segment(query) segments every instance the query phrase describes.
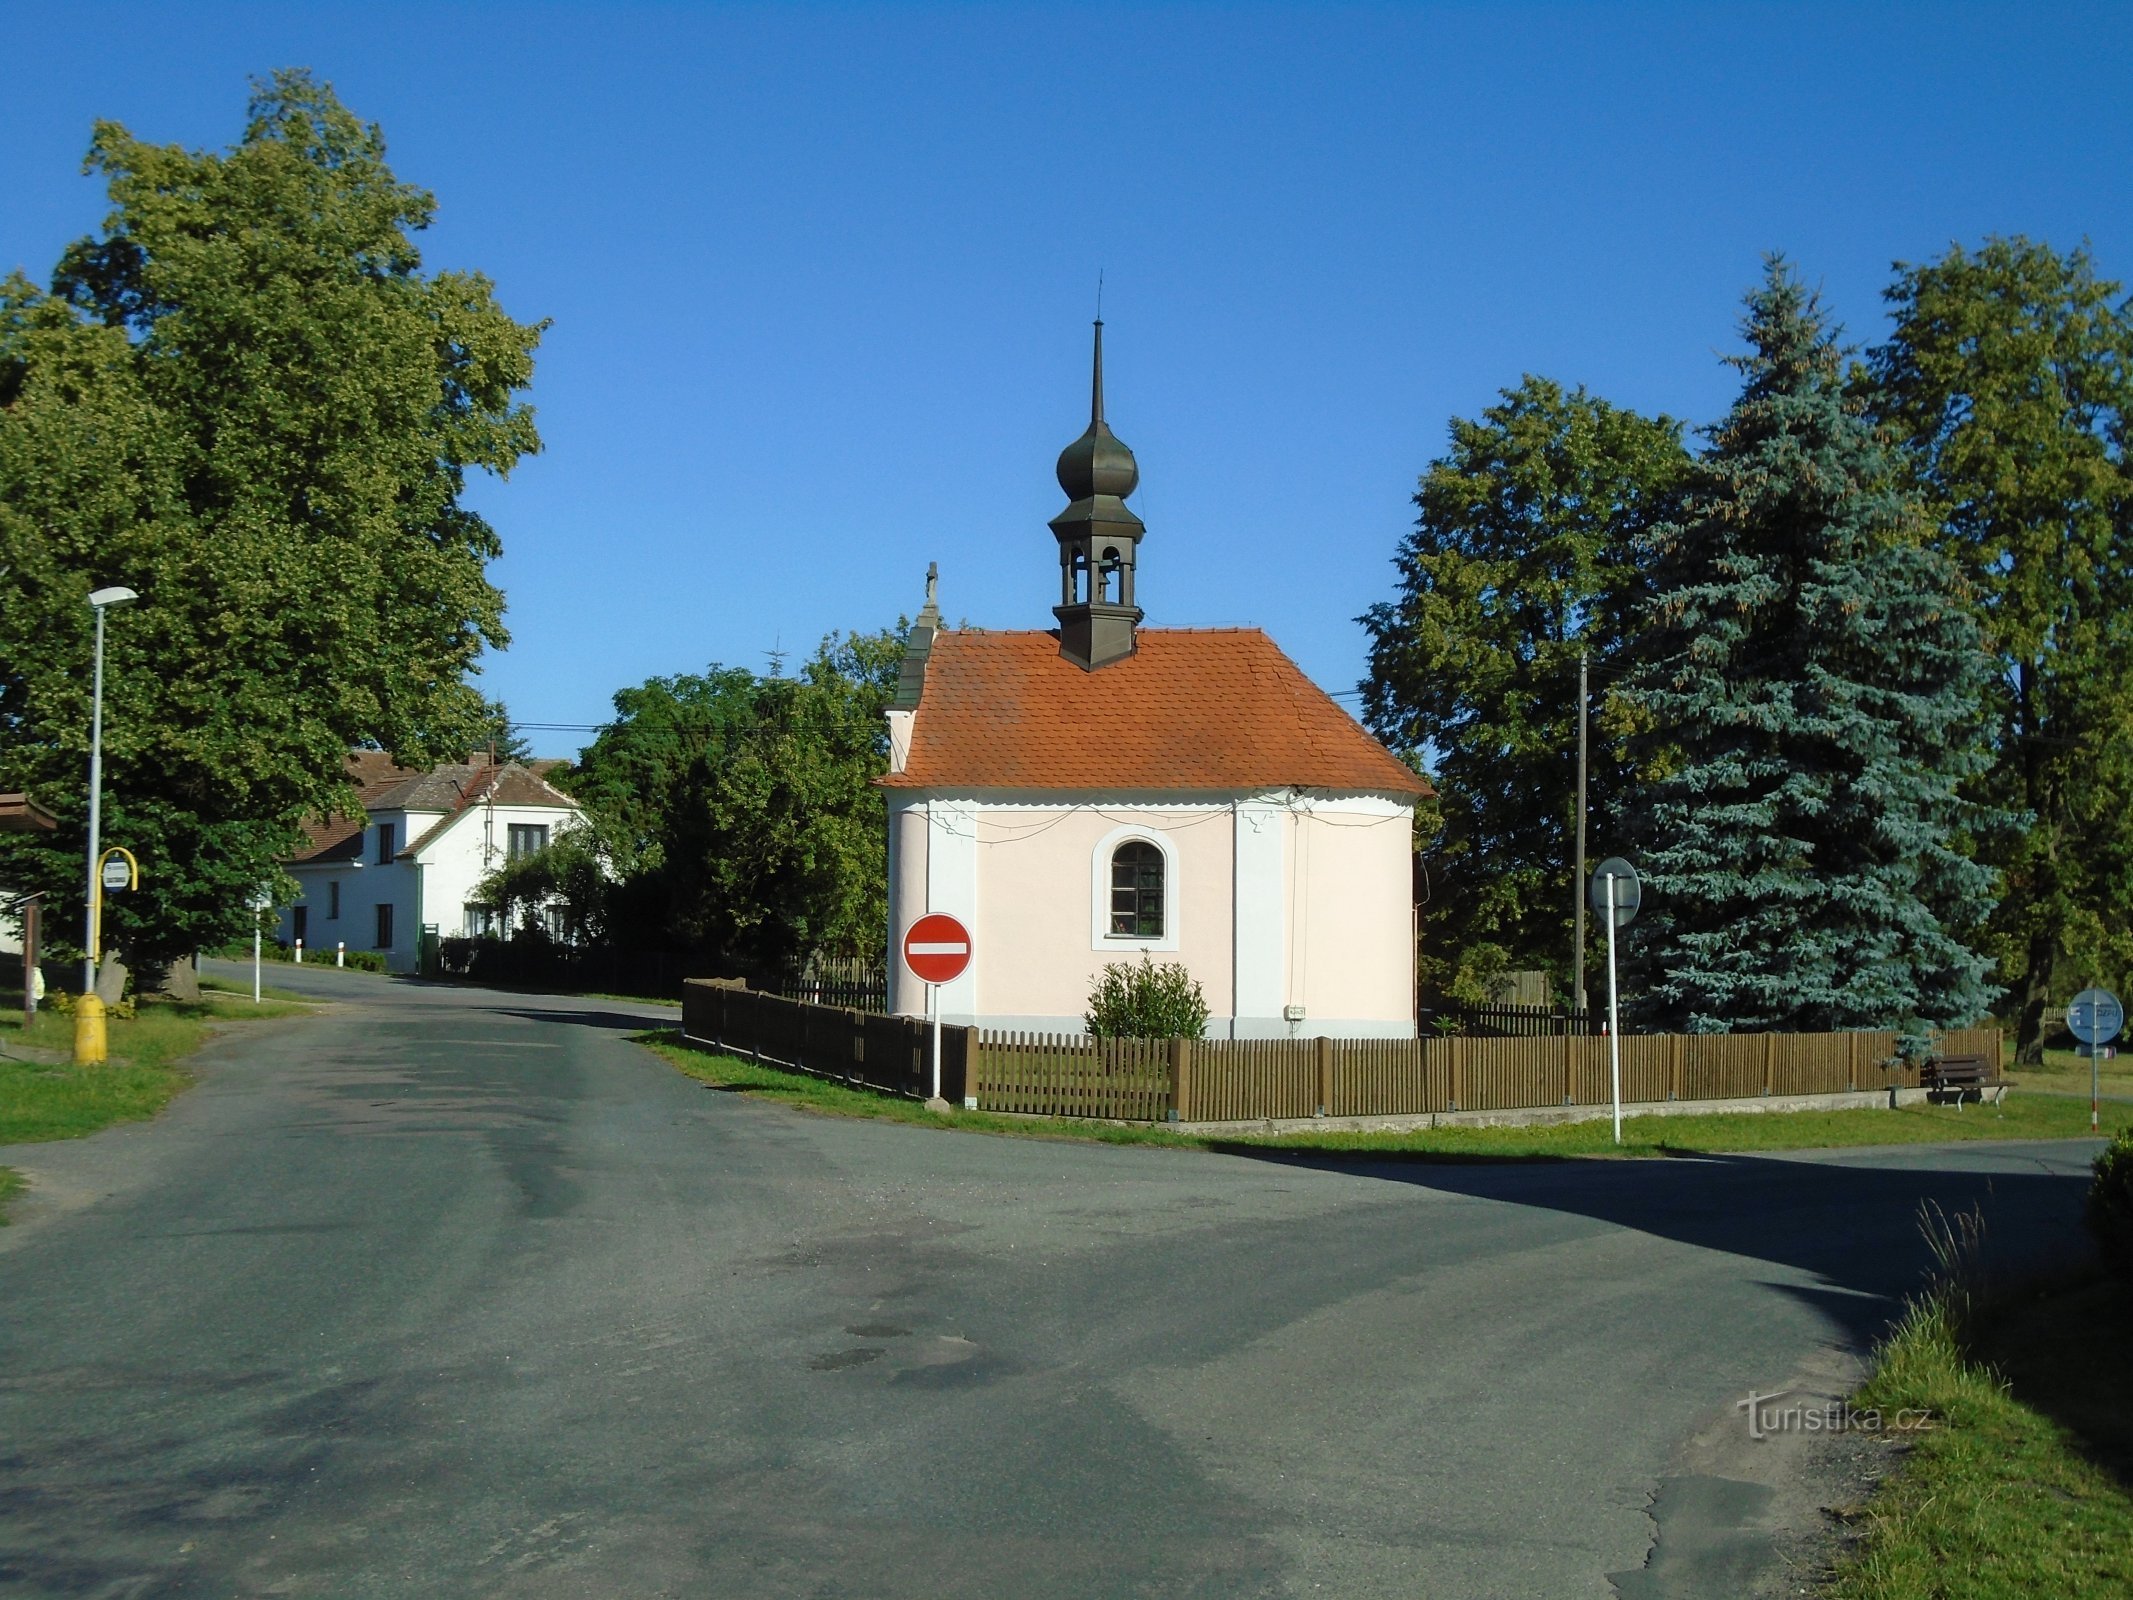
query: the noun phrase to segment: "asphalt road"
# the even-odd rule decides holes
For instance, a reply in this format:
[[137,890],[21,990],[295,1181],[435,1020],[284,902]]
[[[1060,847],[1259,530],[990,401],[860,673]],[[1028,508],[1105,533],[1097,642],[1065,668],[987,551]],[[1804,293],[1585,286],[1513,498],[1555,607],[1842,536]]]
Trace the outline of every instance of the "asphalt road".
[[1918,1202],[1983,1203],[2001,1256],[2015,1262],[2072,1247],[2087,1144],[1615,1164],[1363,1167],[945,1134],[801,1116],[691,1083],[630,1042],[641,1008],[276,970],[340,1003],[316,1019],[232,1033],[203,1055],[203,1081],[156,1122],[73,1144],[0,1149],[37,1187],[0,1238],[0,1592],[10,1596],[1710,1596],[1777,1584],[1817,1486],[1787,1481],[1788,1440],[1751,1442],[1737,1402],[1798,1382],[1834,1393],[1920,1268]]

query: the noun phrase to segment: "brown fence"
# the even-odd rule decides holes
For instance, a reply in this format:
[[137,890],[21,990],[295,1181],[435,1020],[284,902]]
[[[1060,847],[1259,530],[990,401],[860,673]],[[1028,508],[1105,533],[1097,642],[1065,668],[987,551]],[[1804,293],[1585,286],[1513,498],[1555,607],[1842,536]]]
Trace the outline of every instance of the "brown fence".
[[[941,1091],[948,1100],[996,1111],[1127,1120],[1236,1121],[1607,1105],[1611,1101],[1609,1042],[1605,1037],[1440,1037],[1399,1040],[1115,1040],[944,1028]],[[1918,1069],[1898,1062],[1895,1032],[1826,1034],[1626,1035],[1621,1038],[1622,1097],[1626,1104],[1882,1090],[1918,1086]],[[921,1098],[930,1090],[930,1030],[923,1020],[814,1005],[711,980],[684,984],[684,1032],[696,1040],[814,1074]],[[1933,1042],[1941,1056],[1982,1055],[1997,1074],[2003,1058],[1997,1029],[1940,1032]]]
[[[1393,1116],[1443,1112],[1607,1105],[1611,1099],[1609,1041],[1585,1036],[1373,1040],[1097,1041],[1087,1036],[980,1034],[975,1092],[984,1109],[1130,1118],[1175,1114],[1180,1121],[1217,1122],[1333,1116]],[[1917,1069],[1898,1062],[1896,1033],[1639,1036],[1620,1040],[1624,1103],[1753,1098],[1918,1086]],[[2001,1045],[1997,1030],[1946,1031],[1935,1039],[1942,1056],[1981,1054],[1998,1068]]]
[[1048,1036],[1018,1033],[981,1034],[978,1097],[983,1110],[1150,1121],[1164,1119],[1171,1104],[1174,1041]]
[[[931,1092],[931,1028],[920,1019],[811,1004],[717,980],[689,980],[683,984],[683,1032],[688,1038],[814,1075],[924,1099]],[[954,1103],[965,1099],[968,1062],[977,1030],[946,1026],[942,1031],[941,1094]]]

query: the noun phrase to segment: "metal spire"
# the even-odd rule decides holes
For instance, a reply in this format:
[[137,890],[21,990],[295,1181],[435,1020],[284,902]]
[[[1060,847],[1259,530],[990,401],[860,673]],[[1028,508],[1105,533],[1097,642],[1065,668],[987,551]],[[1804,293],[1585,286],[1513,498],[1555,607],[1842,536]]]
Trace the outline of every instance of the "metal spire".
[[1091,429],[1105,428],[1103,385],[1103,323],[1100,314],[1094,323],[1094,349],[1092,383],[1092,410]]

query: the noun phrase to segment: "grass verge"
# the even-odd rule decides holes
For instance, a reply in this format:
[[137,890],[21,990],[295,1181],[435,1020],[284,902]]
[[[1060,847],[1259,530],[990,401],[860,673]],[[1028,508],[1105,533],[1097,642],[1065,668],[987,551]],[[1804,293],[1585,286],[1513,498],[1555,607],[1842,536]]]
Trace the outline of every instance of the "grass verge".
[[[71,1064],[73,1018],[53,1010],[42,1010],[26,1029],[18,1009],[0,1013],[0,1145],[82,1137],[115,1123],[152,1117],[192,1080],[182,1062],[220,1023],[295,1015],[309,1008],[288,1003],[254,1004],[248,999],[208,992],[199,1003],[142,1000],[133,1018],[107,1022],[108,1060],[102,1067],[78,1068]],[[8,1199],[23,1187],[19,1174],[0,1167],[0,1223]]]
[[1834,1600],[1998,1600],[2047,1595],[2059,1600],[2117,1600],[2133,1591],[2133,1501],[2127,1472],[2133,1468],[2133,1383],[2121,1363],[2108,1358],[2133,1316],[2133,1290],[2091,1273],[1973,1311],[1945,1283],[1915,1302],[1876,1353],[1876,1371],[1852,1405],[1927,1419],[1910,1432],[1907,1457],[1867,1505],[1865,1541],[1834,1576],[1825,1593]]
[[[204,994],[211,992],[217,996],[226,996],[250,1002],[251,986],[248,981],[240,982],[202,975],[197,982]],[[320,1004],[319,997],[262,983],[261,991],[262,1004],[276,1002],[304,1005]]]
[[[2006,1075],[2017,1085],[2087,1096],[2092,1085],[2092,1066],[2088,1058],[2072,1051],[2046,1050],[2041,1066],[2009,1067]],[[2133,1096],[2133,1055],[2120,1054],[2097,1064],[2101,1070],[2096,1074],[2101,1094]]]
[[[1631,1117],[1624,1121],[1624,1144],[1614,1145],[1610,1119],[1538,1126],[1441,1128],[1398,1133],[1323,1132],[1248,1139],[1170,1131],[1161,1127],[961,1111],[935,1114],[920,1104],[701,1049],[668,1028],[634,1036],[686,1074],[713,1085],[814,1112],[1016,1136],[1223,1150],[1275,1150],[1398,1159],[1519,1160],[1727,1153],[1968,1140],[2087,1137],[2088,1106],[2054,1098],[2010,1096],[2004,1108],[1920,1106],[1878,1110]],[[2119,1107],[2116,1119],[2106,1113],[2107,1130],[2133,1122],[2133,1107]]]
[[1020,1117],[967,1111],[934,1113],[918,1102],[862,1089],[705,1050],[685,1042],[677,1029],[657,1029],[631,1036],[688,1076],[714,1087],[735,1091],[812,1112],[952,1130],[972,1131],[1040,1138],[1070,1138],[1117,1144],[1151,1144],[1203,1149],[1209,1142],[1143,1125],[1103,1123],[1080,1119]]

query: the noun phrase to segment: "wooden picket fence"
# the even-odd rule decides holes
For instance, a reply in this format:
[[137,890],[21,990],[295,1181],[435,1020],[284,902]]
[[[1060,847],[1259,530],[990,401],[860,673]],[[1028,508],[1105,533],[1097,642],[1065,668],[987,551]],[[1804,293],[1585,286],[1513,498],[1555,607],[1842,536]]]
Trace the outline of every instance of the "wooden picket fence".
[[[1128,1040],[945,1027],[940,1085],[946,1099],[992,1111],[1137,1121],[1226,1122],[1607,1105],[1611,1100],[1608,1040],[1604,1037],[1437,1037],[1414,1039]],[[1917,1068],[1900,1063],[1893,1031],[1825,1034],[1625,1035],[1620,1039],[1624,1103],[1769,1097],[1917,1087]],[[922,1098],[931,1090],[930,1031],[923,1020],[805,1003],[723,982],[693,979],[684,985],[684,1032],[702,1042],[828,1078]],[[1983,1055],[1997,1077],[2004,1058],[1997,1029],[1946,1030],[1934,1039],[1939,1056]]]
[[[749,989],[738,980],[687,980],[683,985],[683,1033],[692,1040],[816,1076],[923,1099],[931,1090],[931,1028],[921,1019],[809,1003]],[[941,1093],[953,1103],[962,1103],[977,1030],[956,1026],[942,1029]]]
[[980,1034],[978,1097],[983,1110],[1143,1121],[1163,1120],[1171,1101],[1173,1042],[1166,1040],[1109,1039],[990,1032]]
[[[1171,1117],[1184,1122],[1233,1122],[1606,1105],[1611,1099],[1609,1040],[1584,1036],[1354,1040],[1125,1041],[987,1031],[978,1035],[974,1092],[982,1108],[1137,1120]],[[1622,1091],[1625,1103],[1765,1097],[1916,1088],[1919,1073],[1897,1060],[1896,1033],[1623,1036]],[[2002,1042],[1996,1029],[1945,1031],[1935,1042],[1941,1056],[1982,1055],[1998,1070]]]

